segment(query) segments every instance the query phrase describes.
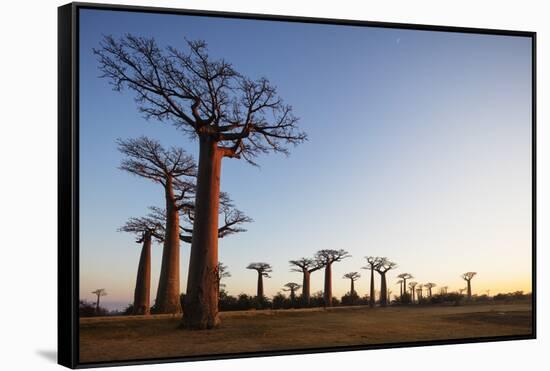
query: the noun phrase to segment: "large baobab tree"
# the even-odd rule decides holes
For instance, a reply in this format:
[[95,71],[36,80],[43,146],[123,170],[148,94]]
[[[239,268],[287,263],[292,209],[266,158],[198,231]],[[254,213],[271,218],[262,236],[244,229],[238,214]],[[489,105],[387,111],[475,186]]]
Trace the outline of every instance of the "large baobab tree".
[[302,287],[298,284],[293,282],[288,282],[290,283],[284,284],[285,288],[283,288],[283,291],[290,292],[290,300],[293,305],[295,302],[296,295],[296,291]]
[[223,158],[241,158],[253,164],[256,156],[270,151],[288,153],[288,145],[295,145],[306,140],[306,134],[297,129],[298,120],[293,114],[291,106],[285,104],[278,95],[275,87],[265,78],[253,80],[236,71],[231,64],[222,59],[215,59],[208,55],[205,41],[188,41],[185,50],[179,50],[173,47],[161,48],[151,39],[127,35],[121,39],[105,36],[98,49],[94,49],[103,78],[107,78],[117,92],[127,87],[135,96],[139,109],[146,117],[169,122],[199,142],[199,150],[195,218],[191,248],[190,266],[185,300],[184,327],[198,329],[214,328],[219,322],[215,272],[218,261],[218,216],[221,164]]
[[403,300],[403,294],[406,294],[407,292],[407,280],[410,279],[415,278],[409,273],[402,273],[397,276],[397,277],[401,279],[403,281],[402,283],[401,300]]
[[258,275],[257,288],[257,299],[260,303],[263,300],[264,296],[263,281],[263,277],[270,278],[269,272],[270,273],[272,272],[272,268],[270,264],[261,262],[257,262],[251,263],[247,266],[247,269],[256,270]]
[[343,277],[345,279],[349,279],[350,281],[350,296],[353,297],[357,294],[356,293],[354,287],[354,283],[362,276],[357,272],[348,272],[350,273],[346,273]]
[[130,173],[150,180],[162,186],[164,191],[166,208],[165,209],[164,242],[159,282],[155,304],[156,313],[176,313],[181,311],[180,296],[180,276],[179,268],[180,264],[179,213],[194,204],[187,198],[195,185],[188,180],[196,175],[196,165],[192,158],[182,148],[174,148],[166,149],[157,141],[145,137],[141,137],[136,139],[118,140],[118,149],[125,156],[119,168]]
[[432,296],[432,288],[438,286],[435,283],[429,282],[425,284],[424,283],[424,287],[426,287],[428,292],[428,298],[431,298]]
[[152,240],[154,239],[158,242],[164,241],[163,224],[150,217],[142,217],[138,218],[132,217],[118,230],[135,234],[138,236],[136,242],[142,244],[142,247],[139,261],[135,287],[134,294],[134,298],[132,314],[137,315],[150,315],[150,293],[151,271],[151,250]]
[[382,258],[378,257],[370,256],[364,257],[367,261],[367,265],[361,269],[365,269],[370,270],[370,286],[369,301],[369,305],[370,307],[374,307],[375,303],[375,291],[374,276],[374,272],[380,264],[382,262]]
[[381,279],[380,298],[380,306],[387,306],[388,301],[387,288],[387,283],[386,276],[387,272],[397,267],[396,263],[391,261],[384,257],[380,259],[380,262],[375,269],[379,274]]
[[96,314],[97,316],[100,312],[100,297],[108,295],[105,289],[104,288],[100,288],[93,291],[92,294],[95,294],[97,298],[96,301]]
[[310,274],[324,267],[319,261],[313,259],[307,258],[302,258],[298,260],[292,260],[288,262],[292,265],[291,272],[297,272],[302,273],[303,277],[302,292],[302,301],[305,307],[310,304]]
[[467,299],[470,300],[471,300],[472,295],[471,286],[471,281],[473,278],[477,273],[478,272],[467,272],[461,275],[461,276],[467,283]]
[[347,251],[340,249],[341,250],[323,249],[325,250],[320,250],[316,253],[315,258],[325,269],[324,290],[324,302],[325,306],[332,306],[332,264],[340,261],[346,258],[351,256]]
[[409,282],[409,287],[411,294],[411,301],[414,305],[415,299],[415,288],[417,284],[418,283],[414,281],[410,281],[412,282]]

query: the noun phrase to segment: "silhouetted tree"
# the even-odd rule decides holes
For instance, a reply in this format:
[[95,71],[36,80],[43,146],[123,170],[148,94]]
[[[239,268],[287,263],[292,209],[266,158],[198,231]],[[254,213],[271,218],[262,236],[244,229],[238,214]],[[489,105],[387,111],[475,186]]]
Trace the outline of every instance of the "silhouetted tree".
[[399,280],[395,283],[399,285],[400,291],[400,298],[402,298],[403,294],[403,285],[404,281],[403,280]]
[[432,288],[438,286],[434,283],[429,282],[425,284],[424,283],[424,287],[426,287],[428,291],[428,298],[431,298],[432,296]]
[[317,252],[315,256],[315,260],[319,262],[323,266],[325,270],[324,291],[325,306],[332,306],[332,265],[334,262],[338,262],[346,258],[351,256],[347,251],[340,249],[341,250],[324,249]]
[[471,286],[471,281],[473,278],[477,273],[478,272],[467,272],[461,275],[461,277],[467,282],[467,299],[470,300],[471,300],[472,295]]
[[100,297],[108,295],[105,289],[103,288],[99,288],[101,289],[97,289],[91,293],[94,294],[95,294],[97,298],[96,301],[96,314],[99,315],[100,313]]
[[283,289],[283,291],[287,291],[290,292],[290,300],[293,305],[295,302],[296,295],[295,294],[297,290],[301,287],[299,284],[292,282],[288,282],[290,283],[285,284],[286,289]]
[[134,293],[134,301],[131,307],[131,314],[136,315],[150,315],[150,293],[151,271],[151,250],[152,238],[158,242],[162,242],[164,238],[163,231],[163,224],[149,217],[142,217],[140,218],[131,218],[118,230],[120,231],[132,233],[138,236],[136,243],[141,243],[142,246],[138,268]]
[[382,262],[382,258],[378,257],[368,256],[364,258],[367,260],[367,266],[361,268],[364,269],[370,270],[370,286],[369,301],[369,305],[370,307],[374,307],[375,301],[375,291],[374,276],[374,272],[381,263]]
[[[180,292],[179,286],[180,282],[179,261],[180,254],[179,235],[179,212],[193,206],[193,202],[188,199],[188,195],[194,187],[192,183],[181,178],[196,176],[196,166],[191,156],[187,155],[183,149],[173,147],[167,150],[157,141],[144,137],[138,139],[118,140],[118,150],[127,157],[122,160],[120,168],[128,172],[148,179],[161,185],[164,189],[166,208],[166,217],[164,229],[164,243],[159,281],[155,306],[156,313],[176,313],[182,311],[179,298]],[[176,190],[180,190],[179,195]]]
[[350,281],[350,296],[352,297],[356,296],[356,293],[354,289],[354,282],[360,278],[361,277],[359,273],[357,272],[348,272],[350,273],[346,273],[343,277],[345,279],[349,279]]
[[414,281],[410,281],[412,282],[409,282],[409,287],[411,294],[411,298],[413,305],[415,301],[415,288],[417,284],[418,283]]
[[231,277],[231,273],[228,271],[228,267],[223,263],[219,261],[218,266],[216,272],[217,276],[217,280],[218,290],[219,292],[221,287],[225,286],[225,284],[222,284],[221,281],[224,277],[225,278]]
[[448,290],[448,286],[442,286],[440,289],[440,294],[442,295],[446,295]]
[[380,306],[386,306],[388,301],[386,273],[391,270],[396,268],[397,264],[391,261],[384,257],[385,258],[381,258],[379,265],[374,269],[379,273],[381,278],[380,301]]
[[247,269],[256,270],[258,274],[257,291],[257,300],[260,302],[264,298],[263,281],[263,277],[270,278],[269,272],[270,273],[272,272],[272,268],[270,264],[261,262],[251,263],[247,266]]
[[403,280],[402,284],[401,297],[401,301],[403,301],[403,297],[402,297],[407,291],[407,280],[410,279],[415,278],[409,273],[402,273],[397,276],[397,277]]
[[306,258],[302,258],[298,260],[292,260],[288,262],[292,265],[291,272],[297,272],[302,273],[303,277],[302,292],[302,301],[304,306],[310,306],[310,274],[324,267],[323,266],[322,263],[313,259]]
[[251,163],[256,156],[270,151],[288,153],[286,145],[299,143],[305,140],[307,134],[297,131],[297,119],[292,113],[292,108],[284,103],[268,80],[264,78],[253,80],[239,73],[226,61],[213,59],[208,55],[206,43],[202,41],[187,41],[187,49],[183,51],[170,47],[163,49],[152,39],[128,35],[118,40],[106,35],[98,49],[93,49],[98,59],[103,78],[108,78],[116,91],[127,88],[134,93],[140,110],[148,117],[170,122],[179,129],[199,141],[199,159],[195,219],[184,318],[184,325],[190,328],[203,329],[215,327],[219,323],[218,308],[218,296],[214,274],[218,261],[217,239],[218,235],[218,200],[222,157],[242,158]]

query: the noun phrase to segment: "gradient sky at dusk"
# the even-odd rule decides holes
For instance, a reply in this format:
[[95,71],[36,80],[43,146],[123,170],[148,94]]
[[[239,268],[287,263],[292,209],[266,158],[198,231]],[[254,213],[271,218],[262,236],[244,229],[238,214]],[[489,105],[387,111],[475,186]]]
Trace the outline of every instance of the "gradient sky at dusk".
[[[256,273],[245,268],[249,262],[264,261],[273,264],[272,278],[264,280],[266,295],[273,295],[289,281],[301,283],[301,274],[289,272],[288,260],[312,255],[319,249],[347,249],[353,257],[333,266],[333,293],[339,297],[349,289],[349,280],[340,279],[345,272],[358,271],[363,275],[355,286],[361,296],[368,290],[368,271],[362,270],[365,255],[387,256],[400,266],[389,277],[390,289],[398,293],[395,275],[410,271],[418,282],[433,282],[454,290],[465,286],[459,275],[467,271],[479,272],[472,282],[474,293],[531,290],[531,39],[520,37],[213,18],[95,10],[80,10],[80,297],[92,300],[91,290],[102,287],[110,294],[102,299],[109,308],[123,307],[132,301],[140,246],[132,235],[116,231],[129,217],[145,215],[148,206],[163,206],[163,192],[159,185],[117,169],[122,157],[116,150],[115,139],[148,136],[168,145],[181,146],[197,158],[198,145],[169,124],[145,120],[136,108],[131,91],[114,92],[101,75],[91,48],[97,47],[103,35],[121,36],[126,33],[155,38],[159,44],[184,48],[184,38],[207,40],[211,56],[225,58],[240,72],[252,78],[267,76],[300,119],[300,127],[309,134],[309,141],[292,149],[289,158],[275,153],[258,158],[259,169],[243,161],[224,159],[222,169],[222,190],[229,193],[238,207],[254,219],[245,232],[220,240],[220,259],[229,267],[232,277],[225,280],[229,294],[255,293]],[[152,265],[152,300],[156,295],[162,245],[154,245]],[[181,243],[181,289],[185,289],[190,245]],[[312,293],[322,289],[322,273],[312,274]]]

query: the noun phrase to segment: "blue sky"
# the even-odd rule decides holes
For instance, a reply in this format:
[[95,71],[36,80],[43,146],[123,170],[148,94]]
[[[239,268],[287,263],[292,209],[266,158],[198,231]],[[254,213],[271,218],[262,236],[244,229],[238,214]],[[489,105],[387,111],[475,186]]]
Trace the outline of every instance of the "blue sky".
[[[91,299],[93,289],[104,286],[110,294],[103,300],[112,308],[127,305],[132,299],[140,247],[131,235],[116,232],[128,217],[144,215],[150,205],[163,206],[163,192],[158,185],[117,170],[121,159],[114,140],[147,135],[167,145],[181,146],[196,157],[198,145],[168,124],[145,120],[136,108],[131,91],[114,92],[100,74],[93,51],[104,35],[122,36],[126,33],[155,38],[161,46],[185,47],[184,38],[207,40],[211,56],[227,59],[240,72],[252,78],[267,77],[300,118],[300,127],[308,133],[309,141],[292,149],[290,157],[275,154],[259,157],[259,169],[237,160],[223,160],[221,188],[230,194],[239,208],[255,220],[245,233],[220,240],[220,260],[227,264],[233,276],[226,281],[229,293],[255,293],[255,273],[244,268],[252,261],[266,261],[274,266],[273,276],[264,283],[267,295],[275,294],[287,281],[302,282],[299,274],[289,272],[288,260],[311,255],[321,248],[347,249],[353,257],[334,266],[333,291],[338,297],[347,291],[349,282],[339,277],[350,271],[361,271],[363,276],[355,285],[361,296],[368,290],[368,272],[361,270],[365,255],[386,255],[400,265],[390,278],[390,288],[396,291],[394,275],[410,271],[419,282],[432,282],[455,289],[465,286],[459,275],[466,271],[479,271],[473,282],[474,292],[530,290],[531,240],[531,43],[529,38],[347,26],[324,25],[94,10],[80,10],[80,79],[81,297]],[[152,294],[155,298],[161,245],[153,247]],[[189,246],[182,243],[181,260],[182,291],[186,283]],[[312,275],[312,291],[322,290],[322,273]]]

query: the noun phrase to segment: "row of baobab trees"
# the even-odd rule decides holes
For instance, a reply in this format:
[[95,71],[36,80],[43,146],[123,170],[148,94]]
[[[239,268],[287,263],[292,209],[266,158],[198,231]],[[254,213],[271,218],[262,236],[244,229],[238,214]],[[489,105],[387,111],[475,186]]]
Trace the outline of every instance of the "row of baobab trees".
[[[242,224],[252,220],[235,208],[229,197],[220,190],[222,159],[243,160],[254,165],[258,155],[274,152],[289,154],[289,147],[307,141],[307,134],[299,129],[299,119],[294,115],[292,107],[283,101],[274,85],[266,78],[252,79],[241,73],[225,59],[210,57],[205,41],[184,40],[184,48],[162,47],[153,39],[127,34],[119,38],[106,35],[94,50],[102,78],[107,80],[115,91],[131,93],[139,110],[147,118],[171,124],[177,132],[185,134],[198,144],[198,164],[181,148],[164,148],[159,142],[145,137],[119,141],[118,146],[125,158],[119,168],[158,184],[165,200],[164,208],[152,207],[147,215],[132,218],[120,229],[137,235],[137,241],[142,247],[135,291],[135,314],[146,314],[149,310],[151,244],[155,240],[163,245],[160,274],[155,303],[157,313],[180,313],[180,241],[191,245],[182,324],[184,328],[207,329],[216,327],[220,322],[218,311],[220,268],[218,257],[218,239],[244,231]],[[329,306],[331,299],[331,264],[345,257],[338,251],[320,258],[325,270],[325,292]],[[317,258],[310,264],[307,259],[294,265],[304,273],[304,290],[309,290],[309,274],[319,268]],[[387,291],[385,273],[394,267],[386,260],[371,263],[371,278],[375,271],[382,276],[383,292]],[[382,298],[383,305],[388,299]]]

